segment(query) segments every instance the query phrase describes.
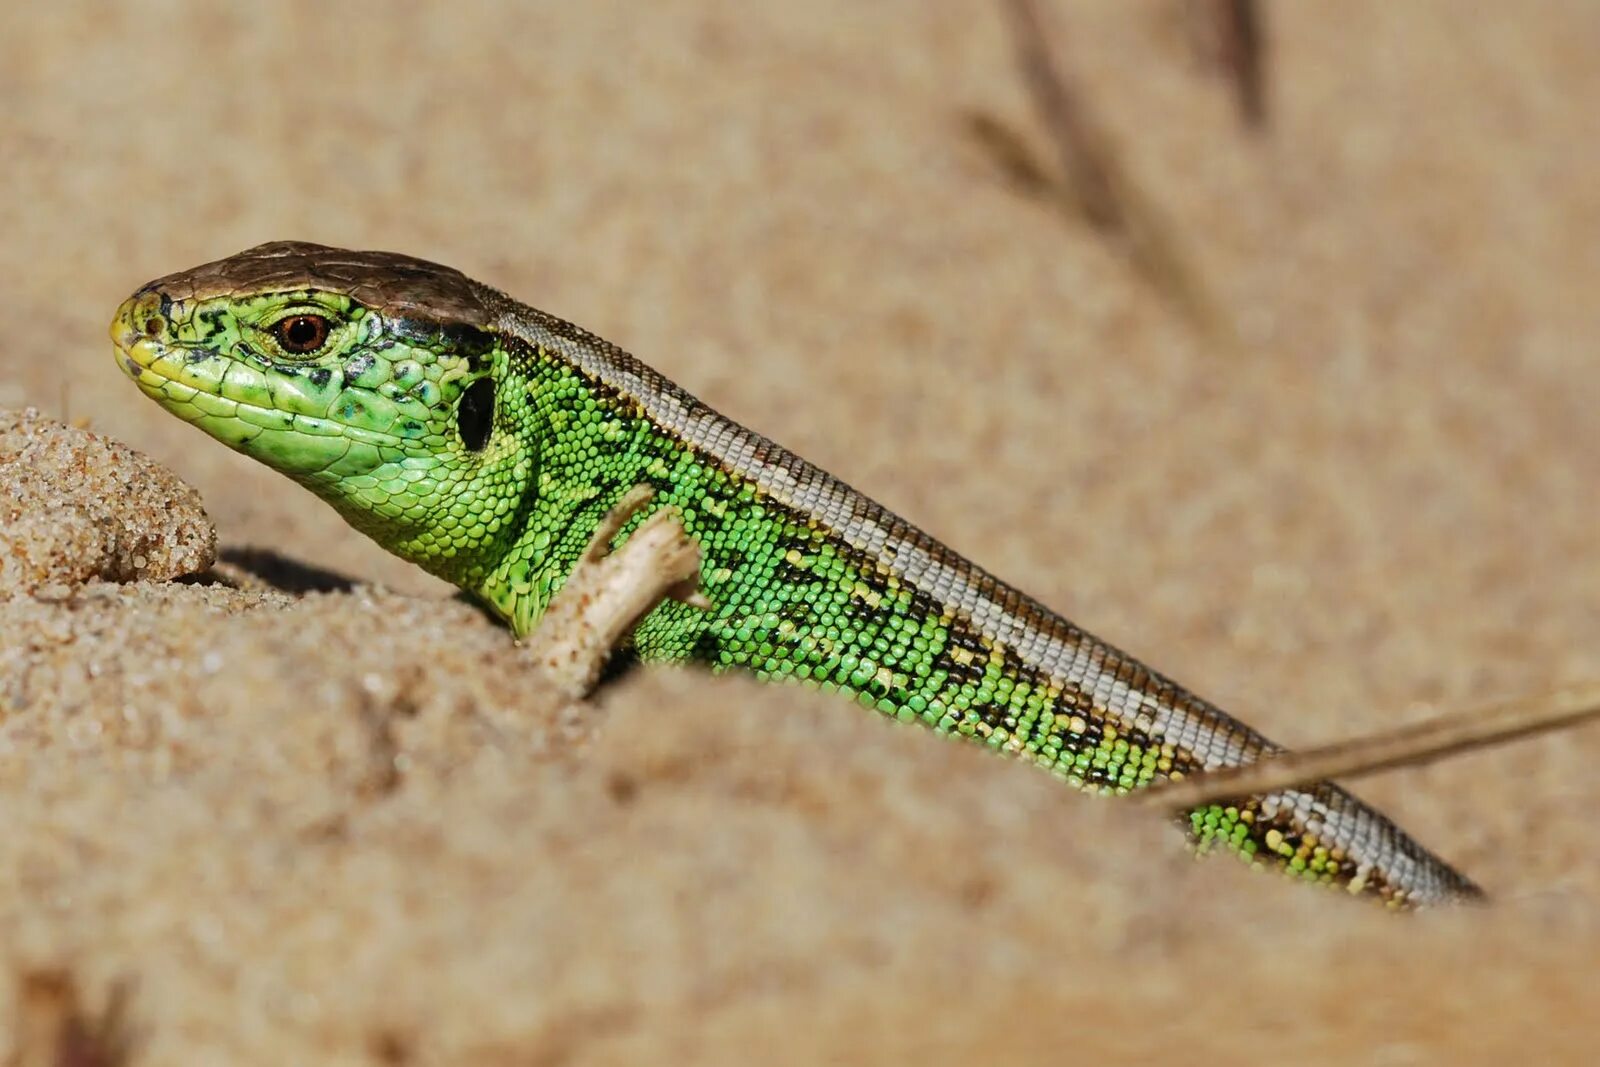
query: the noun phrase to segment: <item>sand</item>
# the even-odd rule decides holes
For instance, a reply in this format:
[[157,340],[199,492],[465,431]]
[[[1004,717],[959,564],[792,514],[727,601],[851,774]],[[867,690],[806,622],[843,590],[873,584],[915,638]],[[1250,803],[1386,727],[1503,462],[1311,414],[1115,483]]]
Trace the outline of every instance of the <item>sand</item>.
[[1589,981],[1600,953],[1600,729],[1579,729],[1365,782],[1357,790],[1488,888],[1490,905],[1403,917],[1185,854],[1173,831],[1143,813],[1074,794],[1044,775],[815,693],[681,671],[632,671],[580,706],[544,694],[509,635],[447,589],[368,544],[314,498],[158,410],[116,371],[104,329],[118,302],[146,279],[276,237],[399,250],[449,263],[624,345],[725,412],[804,454],[1058,609],[1288,744],[1309,744],[1600,675],[1600,555],[1594,551],[1600,202],[1600,8],[1581,0],[1463,10],[1449,2],[1272,5],[1270,127],[1246,135],[1215,72],[1193,56],[1179,3],[1049,3],[1054,38],[1113,145],[1239,340],[1204,335],[1118,249],[1031,184],[972,129],[997,122],[1052,167],[992,5],[812,4],[517,5],[15,5],[0,16],[0,409],[0,1055],[37,1063],[60,1018],[91,1031],[112,1003],[129,1063],[1146,1062],[1586,1062],[1600,1037]]

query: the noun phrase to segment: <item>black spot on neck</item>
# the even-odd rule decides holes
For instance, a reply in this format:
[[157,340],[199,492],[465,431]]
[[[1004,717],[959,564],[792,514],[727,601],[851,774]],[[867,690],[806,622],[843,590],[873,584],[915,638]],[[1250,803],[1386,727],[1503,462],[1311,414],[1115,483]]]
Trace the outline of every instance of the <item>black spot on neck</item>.
[[495,399],[495,387],[493,377],[485,376],[472,383],[463,393],[457,407],[457,428],[464,446],[471,452],[481,451],[487,444],[492,434]]

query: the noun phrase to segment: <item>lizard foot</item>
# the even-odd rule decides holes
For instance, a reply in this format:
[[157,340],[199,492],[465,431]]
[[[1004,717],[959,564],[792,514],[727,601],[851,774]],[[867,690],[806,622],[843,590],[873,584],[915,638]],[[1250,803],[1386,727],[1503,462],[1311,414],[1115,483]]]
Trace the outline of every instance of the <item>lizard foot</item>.
[[567,582],[551,602],[529,644],[530,652],[557,692],[575,701],[591,693],[612,650],[643,616],[666,599],[676,599],[704,609],[712,605],[697,589],[701,553],[674,510],[658,510],[613,551],[608,547],[622,527],[653,498],[653,489],[643,485],[631,489],[601,520]]

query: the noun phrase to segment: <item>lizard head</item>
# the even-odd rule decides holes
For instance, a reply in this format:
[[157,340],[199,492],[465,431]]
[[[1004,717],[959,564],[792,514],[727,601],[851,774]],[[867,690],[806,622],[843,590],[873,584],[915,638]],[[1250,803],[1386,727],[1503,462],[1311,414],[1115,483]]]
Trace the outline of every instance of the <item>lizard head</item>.
[[527,391],[503,389],[510,357],[491,325],[497,294],[449,268],[398,255],[281,241],[150,282],[123,303],[110,326],[119,365],[148,397],[218,440],[292,477],[332,503],[348,521],[397,553],[457,582],[489,564],[524,495],[537,463],[534,435],[515,432],[527,415]]

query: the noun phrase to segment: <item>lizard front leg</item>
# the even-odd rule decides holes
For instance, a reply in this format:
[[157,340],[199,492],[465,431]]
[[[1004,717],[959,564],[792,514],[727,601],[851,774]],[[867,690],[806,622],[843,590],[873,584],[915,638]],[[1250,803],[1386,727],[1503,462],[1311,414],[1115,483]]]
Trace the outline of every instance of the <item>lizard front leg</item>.
[[569,699],[579,700],[591,693],[610,654],[643,617],[666,599],[677,599],[704,609],[712,605],[697,589],[701,558],[699,546],[688,534],[674,509],[659,509],[613,551],[609,546],[618,533],[654,496],[651,487],[642,484],[629,491],[598,523],[586,548],[559,592],[553,597],[529,642],[530,653],[555,689]]

